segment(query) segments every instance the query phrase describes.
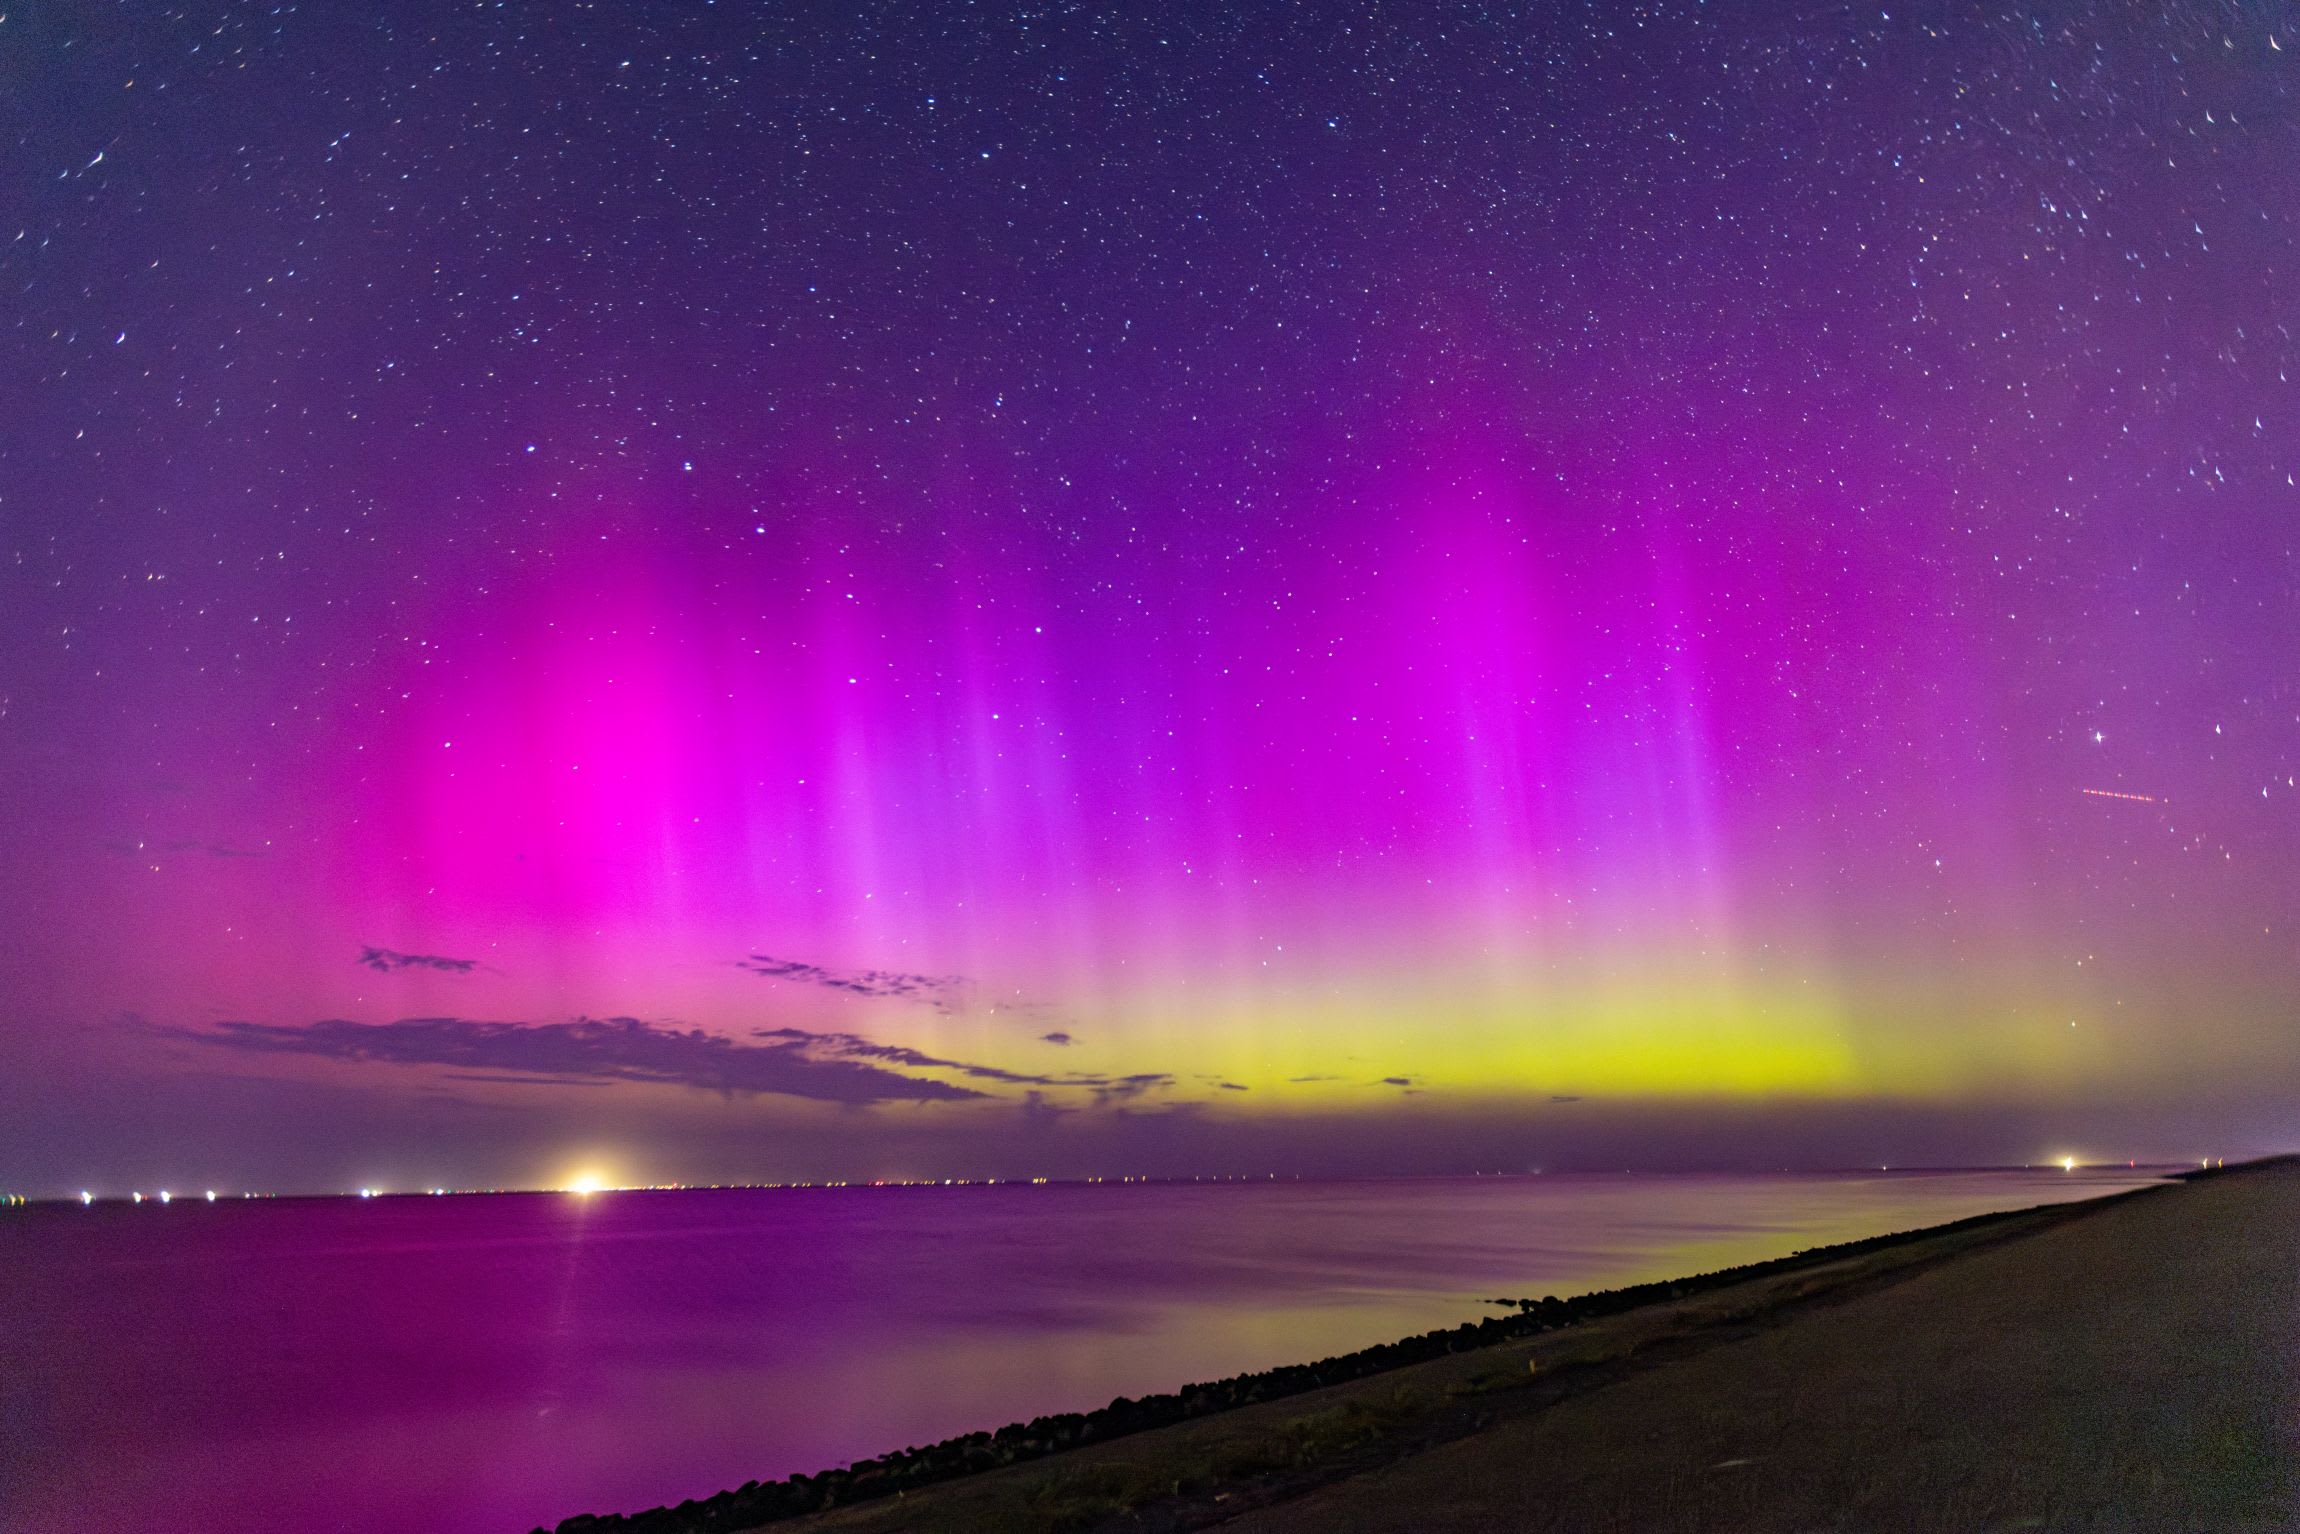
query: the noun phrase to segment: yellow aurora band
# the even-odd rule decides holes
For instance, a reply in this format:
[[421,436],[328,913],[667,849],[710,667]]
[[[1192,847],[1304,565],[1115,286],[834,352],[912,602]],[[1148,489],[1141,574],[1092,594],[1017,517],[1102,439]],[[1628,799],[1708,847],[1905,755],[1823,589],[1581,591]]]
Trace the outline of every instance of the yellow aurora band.
[[[2114,1077],[2118,1066],[2094,998],[2052,991],[2016,974],[1954,992],[1909,977],[1856,989],[1817,978],[1739,976],[1722,968],[1654,961],[1634,973],[1588,974],[1541,983],[1437,983],[1412,975],[1205,996],[1183,992],[1111,1003],[1100,1014],[1121,1043],[1099,1048],[1090,1038],[1065,1054],[1063,1064],[1102,1072],[1170,1072],[1176,1093],[1244,1112],[1364,1104],[1369,1086],[1405,1090],[1456,1103],[1530,1101],[1561,1095],[1651,1099],[1806,1100],[1990,1098],[1997,1089],[2067,1087]],[[945,1048],[976,1048],[1020,1064],[991,1031],[944,1031]]]

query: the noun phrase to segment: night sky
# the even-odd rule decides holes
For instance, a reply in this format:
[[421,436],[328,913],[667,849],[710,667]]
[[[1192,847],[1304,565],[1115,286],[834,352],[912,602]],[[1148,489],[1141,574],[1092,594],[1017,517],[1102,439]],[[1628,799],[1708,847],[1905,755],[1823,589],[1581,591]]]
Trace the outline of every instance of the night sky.
[[32,4],[0,19],[0,1187],[33,1192],[631,1180],[2197,1158],[2300,1143],[2300,118],[2300,16],[2282,4],[1281,6]]

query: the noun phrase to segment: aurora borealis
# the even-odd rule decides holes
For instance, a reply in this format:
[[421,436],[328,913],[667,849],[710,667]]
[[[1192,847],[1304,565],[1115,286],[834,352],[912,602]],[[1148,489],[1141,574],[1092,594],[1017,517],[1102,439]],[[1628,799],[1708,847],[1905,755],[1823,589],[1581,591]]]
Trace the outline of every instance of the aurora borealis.
[[549,1181],[594,1162],[633,1180],[1958,1161],[2230,1155],[2288,1144],[2300,1066],[2300,410],[2295,410],[2300,24],[2263,5],[1747,8],[1669,4],[1490,7],[441,6],[16,9],[0,22],[10,164],[0,222],[0,864],[0,1181],[29,1192],[196,1181],[279,1188]]

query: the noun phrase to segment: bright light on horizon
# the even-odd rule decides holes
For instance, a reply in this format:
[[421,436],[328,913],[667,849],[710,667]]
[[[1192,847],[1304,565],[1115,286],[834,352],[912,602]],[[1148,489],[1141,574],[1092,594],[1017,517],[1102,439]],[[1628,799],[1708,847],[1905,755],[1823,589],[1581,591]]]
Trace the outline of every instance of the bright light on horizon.
[[2061,1159],[2064,1172],[2071,1172],[2075,1169],[2076,1161],[2073,1156],[2065,1156]]
[[609,1190],[609,1186],[599,1175],[587,1172],[575,1175],[566,1183],[565,1192],[581,1197],[588,1197],[600,1192]]

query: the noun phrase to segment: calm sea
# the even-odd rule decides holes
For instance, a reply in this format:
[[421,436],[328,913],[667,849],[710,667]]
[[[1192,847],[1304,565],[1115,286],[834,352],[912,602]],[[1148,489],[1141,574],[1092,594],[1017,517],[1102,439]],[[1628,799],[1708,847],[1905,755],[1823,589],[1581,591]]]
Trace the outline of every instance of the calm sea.
[[40,1207],[0,1212],[0,1527],[232,1534],[515,1534],[577,1512],[633,1510],[1021,1419],[1354,1348],[1482,1315],[1483,1296],[1576,1292],[1724,1267],[1822,1244],[2132,1186],[2146,1174],[2034,1172],[1753,1177],[1568,1176],[1339,1183],[1075,1185],[436,1197]]

